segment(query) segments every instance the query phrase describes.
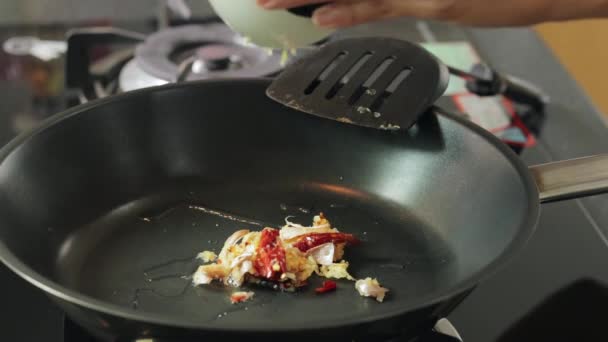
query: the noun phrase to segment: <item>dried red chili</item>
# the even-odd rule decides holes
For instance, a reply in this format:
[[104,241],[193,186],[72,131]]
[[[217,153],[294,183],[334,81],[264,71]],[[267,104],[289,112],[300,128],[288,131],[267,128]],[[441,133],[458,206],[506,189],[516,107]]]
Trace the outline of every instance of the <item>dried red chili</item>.
[[355,244],[360,241],[352,234],[340,233],[312,233],[301,236],[298,241],[292,245],[300,250],[300,251],[305,252],[313,248],[328,242],[337,243],[346,243]]
[[316,293],[320,294],[336,290],[337,289],[337,285],[336,282],[329,280],[327,280],[323,282],[321,287],[315,289]]
[[282,274],[286,271],[286,259],[285,252],[278,239],[279,235],[279,231],[277,229],[269,228],[265,228],[262,230],[257,252],[257,257],[254,265],[257,272],[262,277],[273,280],[278,280]]

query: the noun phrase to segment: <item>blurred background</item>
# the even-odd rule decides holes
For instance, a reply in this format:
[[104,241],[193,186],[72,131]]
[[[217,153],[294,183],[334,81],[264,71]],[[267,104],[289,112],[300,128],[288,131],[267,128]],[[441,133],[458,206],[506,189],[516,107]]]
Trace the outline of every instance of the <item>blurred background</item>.
[[605,115],[608,115],[608,99],[606,79],[608,78],[608,66],[605,62],[608,58],[608,20],[588,20],[564,23],[555,23],[540,25],[536,29],[572,75],[586,91],[593,101]]
[[[605,81],[608,77],[608,67],[605,63],[608,58],[608,20],[586,20],[573,22],[545,24],[535,28],[572,75],[580,84],[603,113],[608,116],[608,97],[606,93]],[[111,18],[118,21],[140,17],[144,19],[153,15],[157,1],[151,0],[61,0],[46,1],[36,0],[1,0],[0,5],[0,25],[22,24],[30,22],[39,24],[45,22],[49,23],[70,21],[79,22]],[[208,13],[210,9],[206,0],[188,0],[194,14]]]

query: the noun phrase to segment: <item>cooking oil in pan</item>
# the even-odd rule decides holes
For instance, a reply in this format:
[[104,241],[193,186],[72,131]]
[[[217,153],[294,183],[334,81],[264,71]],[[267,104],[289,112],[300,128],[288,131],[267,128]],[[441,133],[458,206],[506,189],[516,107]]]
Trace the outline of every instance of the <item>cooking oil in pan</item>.
[[[394,210],[378,209],[363,198],[351,198],[325,190],[321,192],[298,188],[292,191],[263,194],[238,188],[245,195],[234,198],[226,195],[205,193],[205,199],[213,199],[214,208],[209,208],[203,200],[144,203],[136,202],[123,206],[79,229],[65,241],[57,260],[58,279],[62,284],[96,298],[141,311],[170,315],[203,321],[259,320],[269,315],[281,314],[274,302],[279,301],[286,305],[307,305],[316,310],[314,290],[297,294],[279,294],[266,289],[252,289],[256,294],[253,300],[245,305],[232,305],[228,299],[233,290],[220,284],[197,287],[192,286],[191,276],[202,261],[195,256],[205,250],[219,253],[225,239],[235,231],[241,229],[259,230],[264,226],[280,227],[287,215],[298,215],[291,221],[305,223],[322,210],[339,229],[354,233],[365,241],[360,248],[349,250],[352,273],[356,275],[376,275],[390,286],[391,281],[405,284],[393,296],[406,296],[421,283],[440,283],[443,275],[453,271],[451,267],[422,258],[427,255],[439,256],[438,252],[428,253],[427,249],[440,237],[430,235],[432,231],[398,207]],[[356,310],[362,304],[354,288],[349,287],[337,293],[339,304],[349,303],[342,296],[355,296],[348,310]],[[440,267],[446,271],[433,274],[437,279],[424,278],[429,267]],[[297,204],[289,200],[298,198]],[[221,211],[215,208],[230,208]]]

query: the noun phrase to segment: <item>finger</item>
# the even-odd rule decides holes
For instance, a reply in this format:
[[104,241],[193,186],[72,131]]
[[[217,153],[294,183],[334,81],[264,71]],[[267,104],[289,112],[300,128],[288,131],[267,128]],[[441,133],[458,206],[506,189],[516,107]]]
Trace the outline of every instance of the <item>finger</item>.
[[367,0],[361,0],[363,1],[333,3],[322,7],[316,10],[313,16],[313,22],[319,26],[335,28],[355,25],[361,23],[384,18],[392,15],[393,8],[390,1],[382,0],[377,0],[373,1]]
[[454,1],[450,0],[360,0],[335,3],[323,7],[317,10],[313,16],[313,20],[317,25],[327,27],[342,27],[351,26],[371,21],[401,16],[408,16],[429,19],[437,19],[445,17]]
[[[272,9],[291,8],[306,5],[324,3],[329,2],[326,0],[257,0],[257,4],[262,7],[266,9]],[[354,1],[352,0],[333,0],[343,2]]]

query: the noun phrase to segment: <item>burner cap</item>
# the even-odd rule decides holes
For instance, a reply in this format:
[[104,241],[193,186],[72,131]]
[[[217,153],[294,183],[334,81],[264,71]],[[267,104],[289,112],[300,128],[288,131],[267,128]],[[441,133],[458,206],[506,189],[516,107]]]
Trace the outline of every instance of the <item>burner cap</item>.
[[246,77],[257,77],[270,75],[281,70],[280,56],[268,53],[265,49],[245,44],[240,37],[224,24],[212,24],[208,25],[192,25],[182,26],[160,31],[150,36],[136,49],[135,60],[139,67],[150,75],[168,82],[174,82],[179,74],[180,64],[191,57],[195,59],[192,69],[192,73],[188,75],[187,80],[215,78]]
[[194,73],[199,74],[203,72],[214,72],[230,70],[237,70],[243,68],[243,58],[240,49],[224,45],[209,45],[198,48],[194,52],[195,61],[192,69]]

